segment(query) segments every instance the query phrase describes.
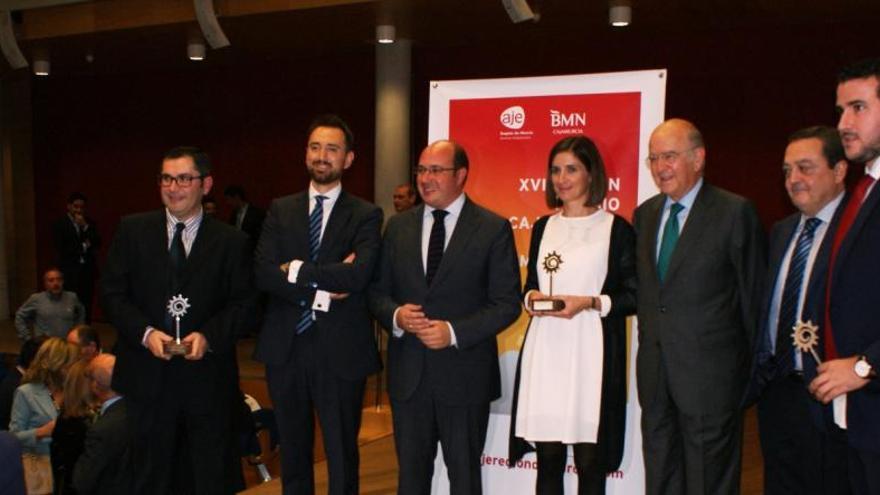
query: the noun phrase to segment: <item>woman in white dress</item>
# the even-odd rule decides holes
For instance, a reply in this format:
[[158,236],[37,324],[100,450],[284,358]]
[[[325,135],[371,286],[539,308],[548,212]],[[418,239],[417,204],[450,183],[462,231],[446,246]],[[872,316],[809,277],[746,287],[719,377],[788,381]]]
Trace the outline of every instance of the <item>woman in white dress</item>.
[[[602,159],[595,144],[585,136],[572,136],[559,141],[551,150],[547,174],[547,205],[559,209],[555,214],[541,218],[533,226],[524,301],[531,318],[518,364],[511,426],[510,461],[516,461],[534,446],[538,461],[536,494],[562,494],[568,445],[573,446],[579,494],[604,494],[606,473],[618,470],[622,458],[625,421],[626,388],[626,318],[636,311],[635,235],[632,228],[623,218],[600,209],[607,190],[607,179]],[[564,302],[564,309],[533,311],[531,302],[550,297]]]

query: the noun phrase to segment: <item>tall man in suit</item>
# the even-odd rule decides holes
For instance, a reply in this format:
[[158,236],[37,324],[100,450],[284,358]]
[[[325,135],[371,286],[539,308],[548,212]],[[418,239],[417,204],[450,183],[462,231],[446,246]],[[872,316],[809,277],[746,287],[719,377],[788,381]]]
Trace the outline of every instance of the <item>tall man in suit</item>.
[[129,488],[129,465],[130,455],[128,437],[126,433],[126,404],[122,397],[111,386],[113,371],[116,359],[112,354],[106,353],[95,357],[89,364],[90,386],[93,396],[101,405],[98,418],[87,432],[82,453],[76,463],[73,473],[73,485],[79,495],[102,494],[113,495],[127,492]]
[[880,58],[856,63],[839,73],[836,102],[840,117],[838,126],[847,158],[853,163],[864,164],[866,170],[849,196],[833,240],[826,298],[827,308],[823,330],[826,360],[818,369],[818,375],[809,386],[811,391],[823,404],[834,400],[835,422],[847,429],[848,445],[848,469],[853,492],[857,494],[880,494],[880,382],[877,378],[877,370],[880,364],[880,297],[876,288],[880,277],[880,194],[875,182],[880,175]]
[[486,439],[490,402],[501,395],[496,336],[520,315],[520,276],[511,227],[507,220],[475,204],[462,193],[470,167],[464,148],[449,140],[430,144],[421,154],[416,171],[417,186],[425,204],[398,214],[389,220],[383,243],[381,261],[371,293],[371,309],[382,325],[393,332],[389,345],[389,385],[399,469],[399,493],[429,495],[438,440],[442,448],[449,475],[451,494],[481,494],[480,456]]
[[263,228],[256,254],[256,278],[258,287],[270,295],[254,357],[265,363],[270,395],[275,409],[281,440],[283,490],[285,494],[310,494],[314,492],[313,465],[314,417],[316,412],[321,426],[328,465],[330,495],[357,494],[359,457],[357,443],[366,377],[381,369],[365,292],[379,255],[382,212],[378,207],[342,191],[341,177],[354,161],[353,135],[345,122],[332,114],[315,118],[310,128],[305,154],[306,166],[311,180],[308,190],[274,200]]
[[[792,332],[800,322],[821,325],[821,309],[825,293],[828,259],[836,216],[844,196],[847,167],[842,145],[836,129],[819,126],[800,130],[791,135],[785,152],[783,169],[786,192],[798,211],[774,225],[770,233],[769,268],[764,284],[756,369],[753,386],[760,395],[758,416],[764,465],[764,495],[805,494],[849,494],[845,457],[845,435],[832,422],[824,422],[821,411],[813,417],[814,401],[807,390],[804,376],[815,376],[816,361],[812,355],[793,346]],[[822,354],[821,346],[814,346],[818,356]]]
[[701,134],[691,122],[673,118],[659,125],[650,136],[648,164],[660,193],[640,205],[633,216],[637,237],[639,347],[637,359],[637,377],[642,416],[643,449],[648,494],[738,494],[741,463],[741,406],[750,370],[749,358],[755,341],[759,288],[764,273],[765,239],[754,207],[743,198],[703,182],[706,152]]
[[224,191],[224,196],[227,204],[233,208],[230,218],[230,223],[238,229],[246,233],[250,238],[255,246],[262,229],[262,225],[266,215],[265,211],[255,206],[248,202],[243,187],[236,185],[230,185]]
[[65,276],[65,287],[76,294],[86,311],[85,318],[86,323],[90,323],[95,281],[97,270],[95,255],[102,243],[94,221],[85,216],[87,198],[82,193],[74,192],[67,199],[67,214],[55,222],[52,227],[53,239],[57,257],[57,266]]
[[[217,494],[231,492],[228,448],[230,425],[229,414],[238,392],[235,362],[235,337],[249,317],[253,306],[252,265],[247,236],[219,220],[202,214],[201,199],[213,187],[209,157],[197,148],[178,147],[165,154],[157,184],[165,209],[123,217],[109,252],[102,286],[105,311],[118,333],[113,389],[126,396],[131,434],[134,471],[134,494],[188,492]],[[174,341],[175,325],[169,312],[170,299],[181,295],[189,306],[180,320],[180,334],[188,352],[183,356],[171,356],[163,345]]]

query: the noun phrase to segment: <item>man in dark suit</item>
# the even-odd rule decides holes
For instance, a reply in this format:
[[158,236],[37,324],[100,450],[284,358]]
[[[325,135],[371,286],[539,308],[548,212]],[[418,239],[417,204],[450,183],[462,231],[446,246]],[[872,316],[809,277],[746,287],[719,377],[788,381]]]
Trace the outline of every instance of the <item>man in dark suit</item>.
[[880,495],[880,382],[877,378],[877,370],[880,365],[880,299],[877,286],[880,275],[880,193],[875,182],[880,175],[880,58],[857,63],[844,69],[839,75],[836,102],[840,117],[838,128],[847,158],[853,163],[864,164],[866,170],[850,194],[835,233],[830,256],[826,316],[821,333],[824,337],[825,362],[818,367],[818,375],[810,385],[811,392],[823,403],[833,402],[834,418],[836,423],[847,430],[849,476],[853,493]]
[[365,293],[379,254],[382,213],[378,207],[342,191],[341,177],[354,161],[353,136],[345,122],[332,114],[315,118],[310,128],[305,154],[306,166],[311,180],[308,190],[273,200],[256,252],[256,278],[258,287],[270,296],[254,357],[266,364],[266,374],[281,438],[283,490],[285,494],[310,494],[314,492],[313,465],[314,419],[316,413],[321,426],[329,476],[330,495],[358,493],[358,436],[366,377],[381,369]]
[[637,242],[639,349],[637,359],[637,376],[642,418],[643,450],[648,494],[738,494],[741,463],[742,402],[750,370],[750,357],[755,339],[760,283],[764,274],[765,239],[754,207],[745,199],[703,182],[706,152],[701,134],[691,122],[672,118],[656,128],[650,137],[648,162],[654,181],[661,192],[638,207],[634,214]]
[[53,239],[56,251],[58,267],[64,275],[66,288],[75,293],[85,309],[85,322],[90,324],[95,281],[97,270],[95,255],[100,246],[101,240],[94,221],[85,216],[87,199],[82,193],[74,192],[67,199],[67,214],[55,222],[52,227]]
[[98,418],[87,432],[82,453],[75,464],[73,475],[73,486],[79,495],[98,494],[114,495],[128,492],[130,452],[126,424],[126,404],[124,399],[112,389],[111,383],[116,359],[112,354],[105,353],[95,357],[89,364],[89,371],[91,379],[91,389],[94,396],[101,405]]
[[248,235],[254,245],[256,245],[262,229],[262,225],[266,215],[265,211],[253,205],[247,201],[244,189],[240,186],[236,185],[230,185],[224,191],[224,196],[227,204],[233,208],[229,223]]
[[[815,376],[816,360],[810,353],[793,346],[792,330],[801,323],[821,325],[821,308],[825,294],[828,260],[838,207],[843,200],[847,165],[837,129],[817,126],[800,130],[791,135],[785,153],[783,169],[786,190],[793,204],[799,211],[774,224],[770,234],[769,267],[764,285],[756,368],[752,386],[756,395],[760,395],[758,406],[759,429],[764,463],[764,495],[805,494],[849,494],[846,472],[845,435],[834,423],[824,421],[821,410],[813,417],[811,411],[815,403],[805,386],[804,376]],[[814,344],[813,348],[820,357],[822,348]]]
[[389,344],[389,390],[392,406],[396,449],[399,465],[399,493],[429,495],[438,440],[443,450],[452,494],[481,494],[480,456],[486,439],[490,402],[501,395],[496,336],[520,315],[520,276],[511,227],[508,221],[470,201],[463,191],[470,166],[464,149],[452,141],[438,141],[428,146],[421,154],[416,171],[417,186],[425,204],[400,213],[389,220],[383,243],[381,261],[371,293],[371,310],[382,325],[392,333]]
[[[113,388],[126,397],[129,423],[133,437],[134,493],[167,493],[192,489],[196,493],[228,493],[232,491],[224,476],[228,471],[229,415],[238,390],[235,364],[235,336],[251,314],[253,300],[251,259],[247,237],[227,224],[202,213],[201,199],[212,187],[208,155],[193,147],[178,147],[165,154],[158,182],[164,209],[122,218],[109,253],[103,281],[104,310],[118,332]],[[184,355],[172,355],[166,346],[174,342],[175,324],[169,309],[184,310],[179,325]]]

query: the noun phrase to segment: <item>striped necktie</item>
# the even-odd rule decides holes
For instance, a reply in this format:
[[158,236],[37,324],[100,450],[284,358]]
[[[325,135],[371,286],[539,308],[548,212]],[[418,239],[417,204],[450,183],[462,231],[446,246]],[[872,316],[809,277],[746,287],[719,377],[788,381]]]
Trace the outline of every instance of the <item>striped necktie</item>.
[[[309,252],[311,262],[317,261],[321,238],[321,233],[323,222],[323,201],[328,197],[318,194],[315,198],[315,205],[309,216]],[[311,327],[314,321],[314,313],[310,308],[302,313],[296,327],[296,334],[299,335]]]

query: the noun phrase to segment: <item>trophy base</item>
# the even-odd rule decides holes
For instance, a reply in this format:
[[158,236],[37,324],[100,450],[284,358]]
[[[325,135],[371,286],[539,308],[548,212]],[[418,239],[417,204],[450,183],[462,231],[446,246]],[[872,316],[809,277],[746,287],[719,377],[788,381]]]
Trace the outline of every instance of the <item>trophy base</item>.
[[534,299],[530,300],[531,310],[535,312],[542,311],[560,311],[565,308],[565,303],[562,299],[545,298],[540,299]]
[[190,342],[183,343],[185,342],[178,343],[174,341],[163,343],[163,349],[166,354],[174,356],[183,356],[188,355],[191,351],[192,346]]

